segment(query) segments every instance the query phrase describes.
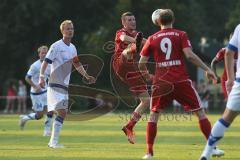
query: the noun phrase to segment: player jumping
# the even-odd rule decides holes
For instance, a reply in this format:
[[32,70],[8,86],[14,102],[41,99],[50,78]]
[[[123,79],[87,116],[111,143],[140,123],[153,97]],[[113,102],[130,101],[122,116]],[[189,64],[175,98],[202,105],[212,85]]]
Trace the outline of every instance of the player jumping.
[[147,91],[146,84],[139,71],[138,66],[137,54],[143,42],[144,42],[142,33],[136,31],[136,23],[135,16],[131,12],[123,13],[121,17],[123,28],[116,32],[115,43],[115,53],[113,56],[112,66],[115,73],[119,78],[121,80],[128,86],[130,91],[136,96],[140,99],[140,103],[132,114],[130,121],[122,128],[123,132],[125,133],[127,137],[129,142],[133,144],[135,143],[135,138],[133,128],[139,120],[145,109],[149,107],[149,95]]

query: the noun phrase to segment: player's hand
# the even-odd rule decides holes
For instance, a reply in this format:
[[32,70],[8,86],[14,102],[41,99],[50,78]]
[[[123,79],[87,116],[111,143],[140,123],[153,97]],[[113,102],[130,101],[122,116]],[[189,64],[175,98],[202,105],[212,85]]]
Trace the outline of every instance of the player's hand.
[[45,79],[42,77],[40,77],[39,80],[39,85],[41,88],[45,88]]
[[214,83],[218,82],[217,81],[217,77],[214,72],[210,69],[209,69],[206,71],[206,75],[209,80],[213,80]]
[[228,96],[230,92],[234,83],[234,80],[229,80],[229,78],[225,83]]
[[218,84],[221,83],[221,78],[217,76],[217,81],[214,81],[214,84]]
[[96,81],[95,77],[87,75],[86,77],[85,75],[86,80],[90,83],[88,84],[92,84],[96,82]]
[[41,88],[39,85],[36,85],[34,88],[35,92],[37,93],[41,92],[42,89]]

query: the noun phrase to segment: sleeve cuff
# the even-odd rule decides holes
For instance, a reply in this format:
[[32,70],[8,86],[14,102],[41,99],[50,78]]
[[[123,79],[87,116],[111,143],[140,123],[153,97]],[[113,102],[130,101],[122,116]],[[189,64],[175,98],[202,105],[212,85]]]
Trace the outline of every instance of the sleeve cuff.
[[47,58],[46,58],[43,60],[50,64],[52,64],[52,60],[51,60]]
[[235,52],[238,52],[238,48],[233,45],[229,44],[228,43],[227,48]]

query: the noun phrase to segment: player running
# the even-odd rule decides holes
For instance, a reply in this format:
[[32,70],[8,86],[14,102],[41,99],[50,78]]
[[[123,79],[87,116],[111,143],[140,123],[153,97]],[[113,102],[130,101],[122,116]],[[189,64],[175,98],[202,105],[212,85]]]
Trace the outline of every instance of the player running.
[[[47,113],[47,116],[45,122],[44,131],[43,136],[50,136],[51,134],[51,128],[53,112],[47,112],[47,86],[43,88],[41,88],[38,84],[40,69],[42,63],[45,57],[48,50],[48,46],[42,46],[38,48],[38,52],[39,60],[35,61],[31,66],[27,73],[26,77],[25,78],[26,81],[31,87],[30,95],[32,102],[33,107],[32,108],[35,112],[36,113],[31,113],[27,115],[20,115],[20,128],[23,129],[25,125],[28,120],[38,120],[42,118],[45,113]],[[46,81],[48,76],[50,73],[50,68],[48,67],[46,72],[44,81]]]
[[[150,159],[154,156],[153,149],[154,142],[157,132],[157,125],[159,114],[175,99],[184,107],[185,111],[190,111],[195,113],[198,118],[199,122],[199,126],[202,132],[206,139],[209,137],[211,129],[211,125],[204,111],[201,107],[201,102],[199,96],[197,92],[193,86],[185,67],[184,56],[191,62],[205,71],[208,78],[216,79],[214,72],[202,62],[200,58],[194,53],[193,53],[191,45],[186,32],[178,30],[173,28],[174,18],[174,14],[172,10],[168,9],[164,9],[159,12],[157,16],[158,16],[157,23],[160,27],[162,29],[149,37],[141,52],[141,57],[139,63],[139,69],[145,73],[148,73],[147,69],[146,64],[151,54],[153,55],[156,65],[155,75],[153,79],[153,84],[151,98],[151,111],[149,120],[147,126],[146,140],[147,146],[147,152],[143,159]],[[218,150],[214,150],[214,154],[223,154],[223,151]],[[164,90],[169,91],[164,93]]]
[[48,146],[52,148],[64,148],[64,146],[59,144],[58,141],[60,133],[63,123],[65,117],[67,113],[68,105],[68,88],[70,77],[72,70],[72,63],[76,69],[80,74],[84,76],[89,83],[95,83],[95,78],[88,75],[83,67],[79,61],[77,55],[77,51],[75,47],[71,42],[71,40],[74,34],[74,29],[72,21],[66,20],[61,23],[60,28],[63,38],[59,40],[52,44],[41,67],[39,83],[42,88],[46,87],[45,86],[45,72],[48,64],[51,64],[51,71],[49,81],[49,86],[47,90],[47,95],[48,111],[56,111],[57,115],[54,121],[50,140]]
[[142,33],[136,31],[136,23],[135,16],[131,12],[123,13],[121,17],[123,28],[116,32],[115,43],[115,53],[113,56],[112,66],[115,73],[129,88],[132,93],[140,99],[140,103],[132,114],[130,121],[122,128],[123,132],[125,133],[127,137],[129,142],[133,144],[135,143],[135,138],[133,128],[139,120],[145,109],[149,107],[149,95],[147,91],[146,84],[139,71],[138,66],[137,54],[141,46],[144,41]]
[[225,64],[228,80],[227,78],[226,85],[226,89],[228,94],[229,94],[226,106],[226,108],[222,116],[214,125],[212,129],[211,134],[206,145],[204,150],[200,158],[200,160],[210,160],[210,158],[212,151],[221,138],[223,138],[224,134],[224,133],[238,115],[240,110],[240,67],[239,69],[240,60],[238,56],[237,63],[236,77],[235,79],[234,68],[234,59],[237,52],[239,55],[240,41],[240,36],[239,38],[240,30],[240,25],[238,25],[235,29],[234,33],[226,49],[225,58]]

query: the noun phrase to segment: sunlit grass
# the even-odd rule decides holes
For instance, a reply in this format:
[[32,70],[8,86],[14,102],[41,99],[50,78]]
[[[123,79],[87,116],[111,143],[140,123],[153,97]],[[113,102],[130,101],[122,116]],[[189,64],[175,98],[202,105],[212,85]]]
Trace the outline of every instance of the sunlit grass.
[[[118,114],[109,114],[111,115],[104,116],[88,121],[81,122],[77,121],[65,121],[60,138],[60,142],[64,144],[66,148],[64,149],[51,149],[47,147],[49,137],[42,137],[44,120],[36,121],[30,121],[28,122],[24,131],[20,131],[18,127],[18,115],[0,115],[0,160],[82,160],[130,160],[141,159],[145,152],[145,139],[146,121],[144,120],[139,122],[135,129],[137,138],[136,137],[137,143],[133,145],[129,144],[121,131],[121,127],[125,123]],[[177,121],[173,120],[169,121],[165,120],[159,121],[158,128],[158,134],[155,146],[155,160],[197,160],[205,144],[204,136],[199,132],[197,119],[193,117],[187,121]],[[226,154],[224,158],[220,159],[235,160],[239,160],[240,156],[239,152],[240,148],[239,144],[240,138],[240,127],[239,125],[240,119],[237,119],[227,132],[225,138],[219,146],[220,148],[225,150]],[[221,116],[219,115],[210,115],[208,119],[213,123]]]

